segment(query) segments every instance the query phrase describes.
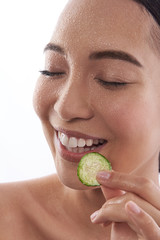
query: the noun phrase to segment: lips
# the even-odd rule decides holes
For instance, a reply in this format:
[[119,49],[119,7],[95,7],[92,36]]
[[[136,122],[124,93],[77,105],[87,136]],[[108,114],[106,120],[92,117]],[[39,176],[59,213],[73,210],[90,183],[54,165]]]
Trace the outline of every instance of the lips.
[[94,152],[99,152],[103,146],[108,142],[104,139],[97,138],[85,135],[80,133],[67,131],[65,130],[59,130],[57,131],[56,132],[56,142],[58,149],[59,153],[63,159],[73,162],[79,162],[83,155],[87,153]]

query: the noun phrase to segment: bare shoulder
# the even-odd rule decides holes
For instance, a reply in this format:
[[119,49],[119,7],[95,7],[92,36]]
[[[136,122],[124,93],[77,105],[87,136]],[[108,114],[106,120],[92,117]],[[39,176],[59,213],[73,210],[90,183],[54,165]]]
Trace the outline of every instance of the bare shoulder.
[[49,199],[56,200],[57,196],[57,195],[62,194],[64,186],[61,184],[56,174],[48,176],[24,181],[7,183],[1,183],[0,186],[0,209],[6,212],[7,209],[16,209],[16,211],[21,210],[25,208],[25,206],[30,206],[30,202],[31,202],[33,206],[33,202],[35,202],[44,205]]
[[55,204],[58,196],[62,196],[64,191],[64,186],[59,180],[56,174],[55,174],[53,175],[52,175],[24,182],[25,188],[26,188],[28,193],[32,198],[32,200],[34,200],[39,203],[39,204],[44,205],[47,207],[49,203],[49,201],[51,201],[53,206],[53,200]]
[[[19,182],[5,183],[0,184],[0,211],[1,215],[0,220],[0,233],[1,237],[5,237],[5,239],[12,239],[11,235],[15,240],[14,235],[19,237],[19,240],[22,235],[24,240],[26,234],[26,240],[29,236],[29,232],[34,232],[36,228],[42,225],[39,219],[43,219],[44,218],[48,219],[51,206],[54,202],[55,205],[58,204],[58,197],[63,191],[63,185],[59,181],[56,175],[52,175],[50,176],[44,177],[37,179]],[[34,234],[39,240],[40,238],[36,234],[41,234],[40,232]]]

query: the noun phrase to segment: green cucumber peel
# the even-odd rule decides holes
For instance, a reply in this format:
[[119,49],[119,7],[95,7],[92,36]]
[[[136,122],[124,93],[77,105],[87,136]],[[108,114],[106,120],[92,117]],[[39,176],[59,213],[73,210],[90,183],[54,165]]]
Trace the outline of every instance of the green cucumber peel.
[[83,156],[80,161],[78,165],[77,171],[77,175],[79,179],[84,185],[89,186],[98,186],[100,185],[96,179],[96,176],[99,171],[110,170],[112,170],[111,163],[102,155],[96,152],[91,152],[93,153],[88,153]]

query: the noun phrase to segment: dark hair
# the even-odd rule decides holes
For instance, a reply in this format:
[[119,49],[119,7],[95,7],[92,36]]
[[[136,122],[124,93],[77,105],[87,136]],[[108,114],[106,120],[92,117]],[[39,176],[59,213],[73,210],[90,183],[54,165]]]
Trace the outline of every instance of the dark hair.
[[160,0],[132,0],[144,6],[147,11],[151,14],[154,19],[158,24],[160,27]]
[[[160,0],[134,0],[132,1],[136,2],[144,7],[151,16],[152,16],[159,26],[159,30],[160,28]],[[160,171],[160,153],[159,155],[159,173]],[[160,42],[159,43],[160,45]]]

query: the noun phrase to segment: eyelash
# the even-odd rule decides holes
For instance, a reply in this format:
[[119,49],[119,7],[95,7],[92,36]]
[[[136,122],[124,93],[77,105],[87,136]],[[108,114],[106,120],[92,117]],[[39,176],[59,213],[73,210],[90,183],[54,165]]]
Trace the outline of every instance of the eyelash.
[[38,71],[43,75],[52,77],[56,76],[60,76],[66,74],[63,72],[52,72],[45,70],[41,70],[43,71]]
[[101,79],[96,78],[97,81],[103,86],[107,88],[112,90],[113,89],[118,88],[122,88],[126,86],[128,84],[125,82],[117,82],[119,81],[115,82],[109,81],[105,81]]
[[[119,82],[105,81],[101,79],[97,78],[96,77],[96,81],[97,81],[103,86],[108,89],[113,90],[111,89],[122,88],[124,87],[128,84],[125,82]],[[46,76],[53,77],[58,77],[65,74],[65,72],[52,72],[45,70],[40,71],[41,74]]]

